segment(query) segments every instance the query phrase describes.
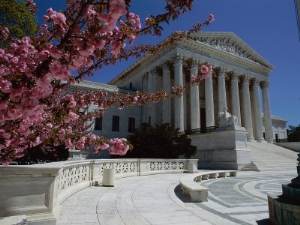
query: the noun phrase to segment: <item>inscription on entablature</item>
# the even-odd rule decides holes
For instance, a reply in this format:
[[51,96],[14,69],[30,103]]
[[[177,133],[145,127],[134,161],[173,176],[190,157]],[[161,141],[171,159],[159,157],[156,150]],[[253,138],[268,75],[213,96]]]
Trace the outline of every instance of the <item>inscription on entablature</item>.
[[269,74],[258,69],[252,68],[244,65],[237,62],[232,61],[221,57],[219,56],[213,55],[212,54],[211,59],[213,59],[228,65],[235,66],[235,67],[243,69],[260,75],[265,77],[266,76]]

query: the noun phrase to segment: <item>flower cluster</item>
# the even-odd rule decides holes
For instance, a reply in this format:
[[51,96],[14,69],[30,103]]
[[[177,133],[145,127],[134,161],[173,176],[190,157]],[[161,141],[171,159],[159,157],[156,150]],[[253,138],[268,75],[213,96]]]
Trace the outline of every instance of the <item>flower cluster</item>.
[[193,85],[199,85],[201,81],[209,77],[211,72],[212,72],[212,66],[208,66],[203,64],[204,65],[201,65],[200,69],[200,73],[197,75],[191,75],[190,79],[190,83]]
[[111,155],[121,155],[121,156],[126,154],[129,149],[129,145],[128,141],[124,138],[118,139],[120,138],[114,138],[110,140],[110,142],[112,145],[113,146],[109,147],[109,151]]

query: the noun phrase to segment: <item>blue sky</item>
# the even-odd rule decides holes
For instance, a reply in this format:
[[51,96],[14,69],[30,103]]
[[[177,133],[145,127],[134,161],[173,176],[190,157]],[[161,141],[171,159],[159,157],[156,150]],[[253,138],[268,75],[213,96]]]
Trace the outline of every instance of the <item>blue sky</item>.
[[[190,29],[193,24],[205,20],[211,12],[215,17],[215,22],[201,30],[205,31],[214,31],[233,32],[247,44],[257,52],[276,68],[270,74],[270,88],[269,90],[271,109],[272,114],[286,119],[288,125],[300,125],[300,119],[300,44],[297,26],[294,2],[293,0],[254,0],[250,1],[246,0],[211,0],[207,1],[195,0],[192,11],[183,15],[176,21],[164,26],[164,32],[160,38],[144,37],[137,40],[142,43],[157,43],[159,42],[175,31],[180,30],[184,31]],[[163,12],[164,0],[132,0],[131,11],[139,15],[142,20],[151,14],[155,14]],[[106,83],[116,76],[132,63],[135,60],[130,60],[113,66],[108,67],[96,73],[92,80],[95,81]],[[52,7],[55,11],[64,8],[64,1],[60,0],[49,1],[41,0],[36,0],[37,6],[39,10],[39,17],[45,14],[46,8]]]

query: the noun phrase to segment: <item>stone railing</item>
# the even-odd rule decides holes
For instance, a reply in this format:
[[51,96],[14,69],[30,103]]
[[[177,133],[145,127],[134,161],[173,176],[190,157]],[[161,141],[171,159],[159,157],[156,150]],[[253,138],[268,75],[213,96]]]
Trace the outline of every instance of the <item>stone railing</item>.
[[59,212],[61,203],[73,194],[78,191],[89,186],[102,183],[104,168],[115,168],[115,178],[135,176],[139,176],[162,173],[172,173],[192,171],[197,167],[197,159],[102,159],[98,160],[87,160],[73,161],[57,162],[45,164],[39,164],[27,166],[8,166],[6,167],[0,166],[0,218],[5,217],[21,215],[26,215],[27,221],[38,224],[46,222],[49,224],[55,224],[55,215]]

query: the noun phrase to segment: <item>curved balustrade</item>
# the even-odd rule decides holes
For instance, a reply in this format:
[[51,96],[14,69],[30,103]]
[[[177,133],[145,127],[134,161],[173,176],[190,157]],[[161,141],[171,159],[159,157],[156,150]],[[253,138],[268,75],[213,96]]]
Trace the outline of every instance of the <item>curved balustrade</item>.
[[161,173],[175,173],[188,171],[190,168],[197,167],[197,163],[198,159],[101,159],[97,160],[86,160],[57,162],[45,164],[40,164],[24,166],[8,166],[6,167],[0,166],[0,218],[3,217],[18,215],[26,215],[28,221],[38,223],[42,221],[47,221],[47,224],[55,224],[55,216],[59,211],[61,203],[76,192],[82,189],[102,182],[104,168],[114,168],[117,180],[119,178],[133,176],[140,176]]
[[208,188],[202,186],[198,183],[213,179],[229,177],[235,177],[237,172],[238,171],[229,171],[225,170],[227,171],[207,171],[198,173],[194,175],[186,176],[180,179],[180,184],[183,194],[187,196],[191,202],[201,202],[208,201]]

